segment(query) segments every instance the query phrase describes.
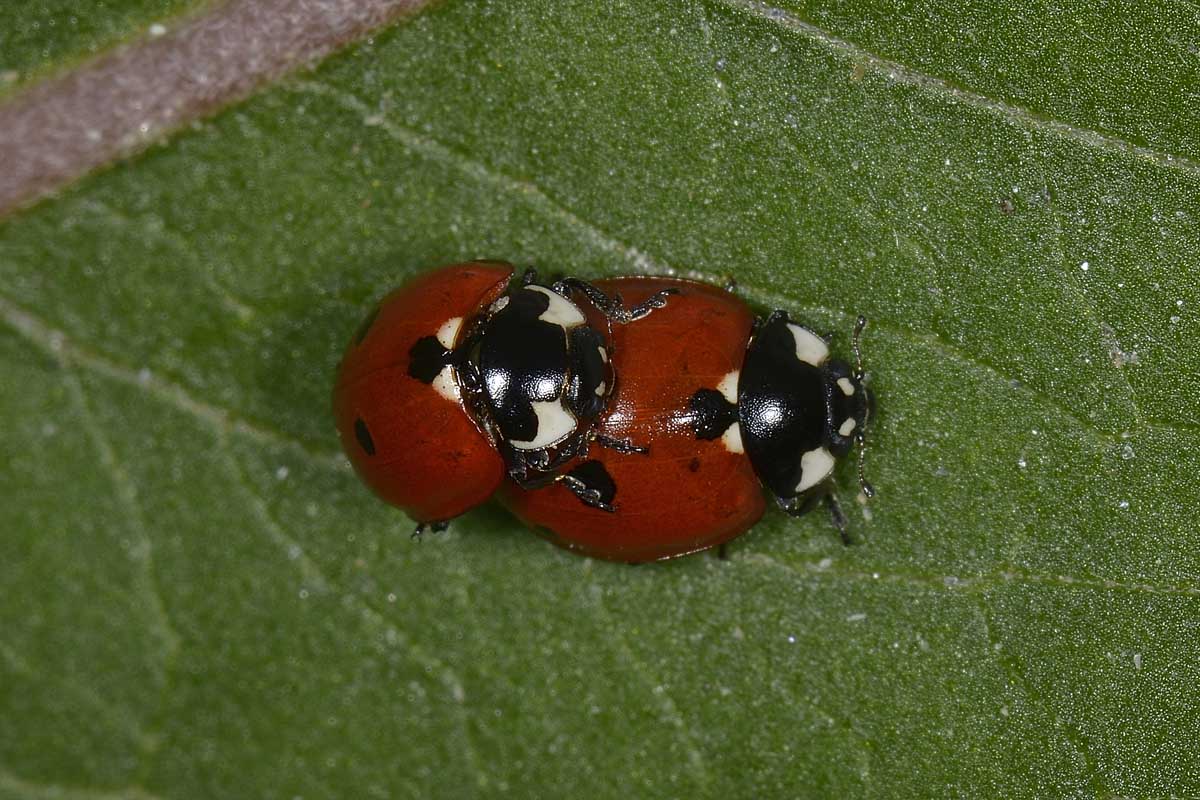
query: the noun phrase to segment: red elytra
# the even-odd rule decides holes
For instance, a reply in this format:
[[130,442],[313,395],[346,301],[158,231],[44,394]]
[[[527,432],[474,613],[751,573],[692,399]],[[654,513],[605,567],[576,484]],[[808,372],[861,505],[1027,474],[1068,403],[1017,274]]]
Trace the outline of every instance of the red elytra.
[[628,454],[593,446],[587,459],[602,462],[617,487],[613,514],[585,506],[561,484],[527,492],[506,481],[499,498],[514,514],[557,545],[594,557],[625,562],[643,562],[670,558],[710,548],[744,533],[762,517],[766,505],[760,483],[747,456],[731,449],[725,439],[700,440],[689,425],[689,400],[699,388],[717,388],[725,377],[741,368],[756,315],[739,299],[723,289],[680,279],[633,277],[598,281],[597,287],[610,294],[618,292],[630,307],[667,287],[680,289],[664,306],[635,324],[613,326],[611,355],[617,380],[611,407],[597,433],[650,447],[649,455]]
[[449,321],[460,318],[459,336],[469,320],[504,293],[515,270],[509,263],[480,261],[448,266],[423,274],[388,295],[349,346],[340,365],[333,395],[335,421],[344,449],[358,475],[381,499],[399,507],[419,523],[448,520],[486,501],[500,485],[506,472],[504,462],[490,438],[477,426],[461,399],[453,399],[408,374],[411,348],[421,338],[435,335]]

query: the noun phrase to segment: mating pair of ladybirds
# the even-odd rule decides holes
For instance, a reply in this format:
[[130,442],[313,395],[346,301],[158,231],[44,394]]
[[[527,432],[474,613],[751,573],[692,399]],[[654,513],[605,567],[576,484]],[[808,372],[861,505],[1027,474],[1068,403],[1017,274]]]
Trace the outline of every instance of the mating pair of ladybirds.
[[825,498],[845,542],[848,525],[829,486],[836,459],[859,444],[859,486],[870,495],[861,467],[861,445],[873,404],[857,354],[862,318],[854,334],[855,367],[830,357],[827,340],[778,311],[761,320],[731,291],[674,278],[632,277],[588,282],[570,278],[543,285],[531,270],[516,281],[512,264],[477,260],[428,272],[388,295],[360,328],[341,362],[334,392],[334,411],[343,446],[358,474],[381,498],[401,508],[422,527],[438,528],[498,492],[503,504],[558,545],[596,557],[629,562],[656,561],[713,547],[746,532],[765,513],[764,486],[785,512],[798,515]]

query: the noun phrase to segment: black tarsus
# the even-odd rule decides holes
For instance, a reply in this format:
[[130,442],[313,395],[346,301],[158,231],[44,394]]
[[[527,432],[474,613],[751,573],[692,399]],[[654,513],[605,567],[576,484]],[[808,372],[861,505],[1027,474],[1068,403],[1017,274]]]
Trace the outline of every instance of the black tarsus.
[[[591,283],[575,277],[565,277],[556,281],[549,287],[555,292],[567,298],[572,290],[581,292],[611,321],[625,324],[645,317],[654,310],[665,306],[668,297],[679,293],[680,289],[672,287],[661,290],[633,308],[626,308],[619,294],[610,296]],[[521,287],[528,286],[537,282],[538,276],[536,269],[530,266],[524,272],[520,280]]]
[[619,294],[609,295],[589,282],[574,277],[565,277],[555,282],[551,288],[556,292],[565,296],[572,291],[578,291],[585,295],[591,303],[609,319],[617,323],[626,324],[647,316],[654,310],[665,306],[669,296],[679,293],[679,289],[673,287],[661,290],[633,308],[626,308]]
[[821,498],[816,494],[811,492],[802,496],[795,496],[786,498],[777,496],[776,500],[781,510],[793,517],[798,517],[808,513],[816,504]]
[[553,474],[547,475],[537,475],[531,478],[523,465],[516,465],[508,471],[508,477],[521,489],[527,491],[532,491],[540,489],[553,484],[559,477]]
[[826,486],[823,490],[815,488],[802,496],[786,498],[776,497],[777,503],[783,511],[793,517],[799,517],[812,510],[818,502],[824,502],[829,510],[833,524],[837,530],[844,546],[852,546],[854,543],[849,533],[848,522],[835,493],[830,487]]
[[611,504],[604,502],[600,491],[593,488],[589,488],[585,482],[569,474],[559,477],[559,479],[584,505],[613,514],[615,510]]
[[768,316],[763,325],[769,325],[782,320],[785,323],[790,322],[790,315],[786,310],[780,309],[774,309]]
[[599,461],[586,461],[565,474],[557,478],[585,505],[610,513],[614,512],[613,502],[616,494],[616,485],[605,468]]
[[420,542],[422,535],[427,528],[434,534],[444,532],[450,524],[450,520],[443,520],[445,521],[427,522],[418,523],[410,537],[411,540]]
[[[509,464],[508,475],[521,489],[530,490],[544,487],[554,482],[557,477],[553,473],[570,461],[579,456],[586,456],[586,439],[581,437],[567,441],[553,450],[553,457],[548,449],[530,451],[517,449],[501,440],[501,445],[505,460]],[[530,471],[535,473],[534,478],[529,475]]]
[[641,303],[628,310],[628,318],[620,321],[631,321],[640,319],[650,314],[653,310],[662,308],[666,306],[668,297],[679,294],[680,290],[674,287],[670,287],[659,291],[652,295]]
[[635,445],[629,438],[621,439],[610,437],[603,434],[595,434],[594,441],[599,445],[623,454],[635,454],[648,455],[650,451],[648,447]]
[[828,508],[833,524],[837,528],[844,546],[851,546],[853,543],[849,533],[848,524],[847,520],[835,493],[832,491],[827,491],[822,498]]

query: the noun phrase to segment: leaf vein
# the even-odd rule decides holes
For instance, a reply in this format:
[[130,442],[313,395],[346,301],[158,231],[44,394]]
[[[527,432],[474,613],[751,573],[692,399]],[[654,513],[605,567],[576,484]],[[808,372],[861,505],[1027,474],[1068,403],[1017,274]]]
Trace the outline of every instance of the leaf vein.
[[974,594],[991,591],[1008,586],[1040,586],[1090,592],[1111,592],[1118,591],[1167,596],[1200,597],[1200,583],[1166,583],[1147,581],[1126,581],[1097,577],[1024,571],[1013,568],[965,576],[899,571],[860,571],[829,568],[817,563],[791,564],[762,553],[748,553],[736,559],[750,564],[782,570],[815,583],[866,583],[878,585],[892,585],[924,590],[940,590],[949,593]]
[[[1010,386],[1016,386],[1021,391],[1045,403],[1065,418],[1072,420],[1082,431],[1098,441],[1109,443],[1123,441],[1120,436],[1103,430],[1090,420],[1079,415],[1076,411],[1028,385],[1022,380],[1006,372],[976,355],[968,353],[936,331],[930,331],[924,334],[881,320],[871,320],[871,328],[912,344],[937,350],[942,356],[986,373],[996,380]],[[832,319],[840,319],[848,323],[853,320],[853,315],[841,309],[836,309],[794,298],[779,292],[763,290],[751,285],[746,285],[747,292],[767,304],[786,306],[792,310],[819,315]],[[710,282],[715,281],[715,277],[693,270],[692,274]],[[1173,426],[1162,425],[1167,429]]]
[[180,259],[195,266],[191,274],[199,275],[220,302],[235,316],[244,321],[253,318],[260,310],[234,293],[223,283],[218,281],[206,264],[200,262],[195,256],[195,250],[189,245],[185,236],[172,228],[164,217],[152,214],[137,218],[119,210],[100,200],[92,198],[79,203],[82,209],[102,215],[110,222],[125,228],[136,228],[135,233],[142,239],[155,238]]
[[135,554],[141,569],[141,580],[145,594],[149,598],[152,614],[161,633],[163,647],[158,707],[159,722],[141,735],[142,761],[138,775],[138,782],[143,783],[161,743],[161,730],[182,646],[182,638],[172,623],[158,579],[154,558],[154,543],[137,495],[137,489],[118,459],[110,441],[101,428],[92,411],[82,384],[69,368],[69,362],[64,364],[65,381],[80,414],[81,420],[115,489],[115,493],[140,541],[140,545]]
[[729,84],[720,77],[720,66],[721,61],[715,49],[710,21],[702,3],[696,7],[699,14],[701,32],[703,36],[705,47],[710,57],[711,69],[713,73],[713,83],[717,89],[725,111],[732,112],[734,104],[733,99],[730,95]]
[[[1092,300],[1088,295],[1082,280],[1068,262],[1064,238],[1062,211],[1052,198],[1049,208],[1054,223],[1055,245],[1061,268],[1069,283],[1088,320],[1093,324],[1098,335],[1103,329],[1103,323]],[[1136,391],[1127,373],[1123,368],[1117,367],[1115,371],[1128,393],[1128,403],[1137,427],[1144,427],[1143,415],[1138,405]]]
[[177,657],[182,639],[172,624],[157,580],[154,559],[154,545],[137,496],[137,490],[117,458],[109,440],[102,430],[92,412],[84,389],[77,377],[69,370],[69,362],[64,365],[65,382],[79,412],[82,424],[99,456],[101,464],[109,476],[122,507],[140,541],[140,546],[135,555],[141,569],[146,591],[155,618],[162,634],[164,651],[164,672],[169,674],[171,665]]
[[114,789],[105,789],[71,786],[33,781],[21,777],[4,767],[0,767],[0,789],[35,800],[160,800],[157,796],[137,786]]
[[531,181],[515,178],[467,156],[434,139],[388,119],[385,115],[352,94],[315,81],[301,81],[291,85],[295,90],[332,99],[346,110],[359,114],[367,127],[377,127],[395,141],[428,158],[452,165],[471,178],[523,198],[547,216],[556,219],[569,229],[573,229],[598,250],[618,257],[640,274],[672,274],[676,272],[643,251],[610,236],[549,196],[541,187]]
[[[297,91],[329,98],[347,110],[360,115],[366,125],[379,128],[391,138],[423,156],[455,166],[469,177],[525,199],[549,217],[557,220],[580,235],[586,243],[625,262],[637,274],[682,277],[722,286],[726,279],[698,269],[678,269],[644,250],[624,242],[573,211],[533,182],[515,178],[469,157],[434,139],[390,120],[382,113],[351,93],[314,81],[299,81],[290,85]],[[891,323],[875,321],[872,327],[890,331],[896,337],[919,345],[937,347],[942,354],[962,363],[980,368],[1007,384],[1019,383],[1022,389],[1045,402],[1099,441],[1111,443],[1117,440],[1117,434],[1105,431],[1064,404],[1027,386],[1025,382],[972,354],[966,353],[935,330],[923,335]],[[775,298],[797,310],[815,311],[832,318],[848,320],[852,317],[847,312],[799,301],[795,298],[744,284],[748,293],[764,300]],[[897,236],[924,252],[925,247],[908,235],[896,232]],[[1186,426],[1159,421],[1158,426],[1172,430],[1186,430]],[[824,177],[810,164],[801,163],[814,177]]]
[[80,345],[39,317],[0,295],[0,320],[31,343],[54,359],[60,361],[66,357],[73,365],[140,390],[197,419],[216,431],[223,433],[234,432],[264,443],[293,447],[313,464],[326,469],[344,470],[346,461],[339,453],[319,449],[302,440],[241,415],[234,411],[197,398],[182,386],[145,370],[137,370],[104,353]]
[[1006,657],[1003,653],[1005,646],[1003,639],[994,632],[996,627],[985,596],[979,596],[976,609],[990,653],[996,658],[1001,669],[1009,678],[1010,683],[1020,689],[1029,700],[1043,710],[1048,724],[1059,731],[1068,744],[1078,752],[1081,760],[1081,779],[1088,784],[1097,797],[1106,795],[1108,790],[1102,785],[1095,759],[1082,733],[1057,713],[1049,696],[1034,685],[1016,657]]
[[[77,698],[80,702],[95,706],[107,717],[114,719],[128,718],[128,727],[135,737],[143,736],[141,721],[132,714],[128,708],[116,705],[102,695],[93,687],[70,680],[62,679],[57,684],[62,690]],[[9,644],[0,639],[0,661],[7,662],[13,672],[23,675],[33,681],[43,684],[47,682],[46,670],[37,670]]]
[[711,786],[712,777],[707,767],[707,762],[696,744],[696,730],[694,725],[689,725],[683,715],[678,705],[667,692],[665,686],[651,671],[642,659],[638,658],[625,639],[622,626],[617,624],[604,602],[601,594],[595,597],[595,607],[604,618],[603,629],[620,633],[612,637],[627,662],[631,664],[647,686],[651,695],[659,698],[660,711],[672,728],[678,732],[681,741],[687,753],[688,760],[702,787],[707,788]]
[[886,76],[894,82],[917,87],[931,94],[943,96],[969,107],[992,113],[1034,130],[1046,131],[1097,149],[1140,157],[1161,166],[1200,175],[1200,162],[1181,155],[1162,151],[1089,128],[1055,119],[1045,114],[954,85],[951,81],[924,73],[912,67],[869,51],[859,45],[835,35],[792,13],[758,0],[706,0],[731,9],[741,11],[802,36],[831,52],[842,55]]
[[[323,593],[333,595],[338,588],[320,566],[307,554],[298,541],[289,535],[271,513],[264,498],[254,485],[245,469],[233,453],[226,434],[220,431],[218,442],[230,473],[238,483],[253,514],[272,543],[280,549],[285,557],[296,564],[302,578]],[[410,636],[392,622],[385,613],[360,593],[346,591],[341,599],[359,609],[362,616],[384,634],[383,641],[391,645],[400,644],[399,649],[438,676],[447,694],[447,702],[455,708],[471,760],[478,765],[479,759],[472,738],[468,735],[468,722],[463,705],[454,699],[464,694],[462,679],[446,662],[429,653]]]

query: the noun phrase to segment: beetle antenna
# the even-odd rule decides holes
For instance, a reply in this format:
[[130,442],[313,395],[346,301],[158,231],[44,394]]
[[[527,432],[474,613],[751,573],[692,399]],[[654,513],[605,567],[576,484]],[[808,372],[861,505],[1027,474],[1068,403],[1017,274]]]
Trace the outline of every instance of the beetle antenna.
[[857,318],[853,332],[852,343],[852,347],[855,358],[855,372],[854,376],[857,380],[862,381],[865,375],[860,346],[861,335],[867,323],[866,317],[860,314]]
[[[856,437],[857,451],[857,475],[860,489],[867,498],[874,496],[875,490],[865,476],[865,457],[866,449],[865,434],[870,424],[874,403],[873,396],[866,387],[862,387],[862,391],[867,392],[867,399],[864,416],[863,424]],[[860,344],[862,333],[867,323],[866,317],[860,314],[857,318],[852,337],[852,347],[855,358],[855,369],[854,378],[861,385],[865,377]]]
[[860,489],[865,496],[869,498],[875,496],[875,491],[872,485],[865,477],[865,455],[866,447],[864,434],[860,433],[856,438],[857,446],[857,476]]

